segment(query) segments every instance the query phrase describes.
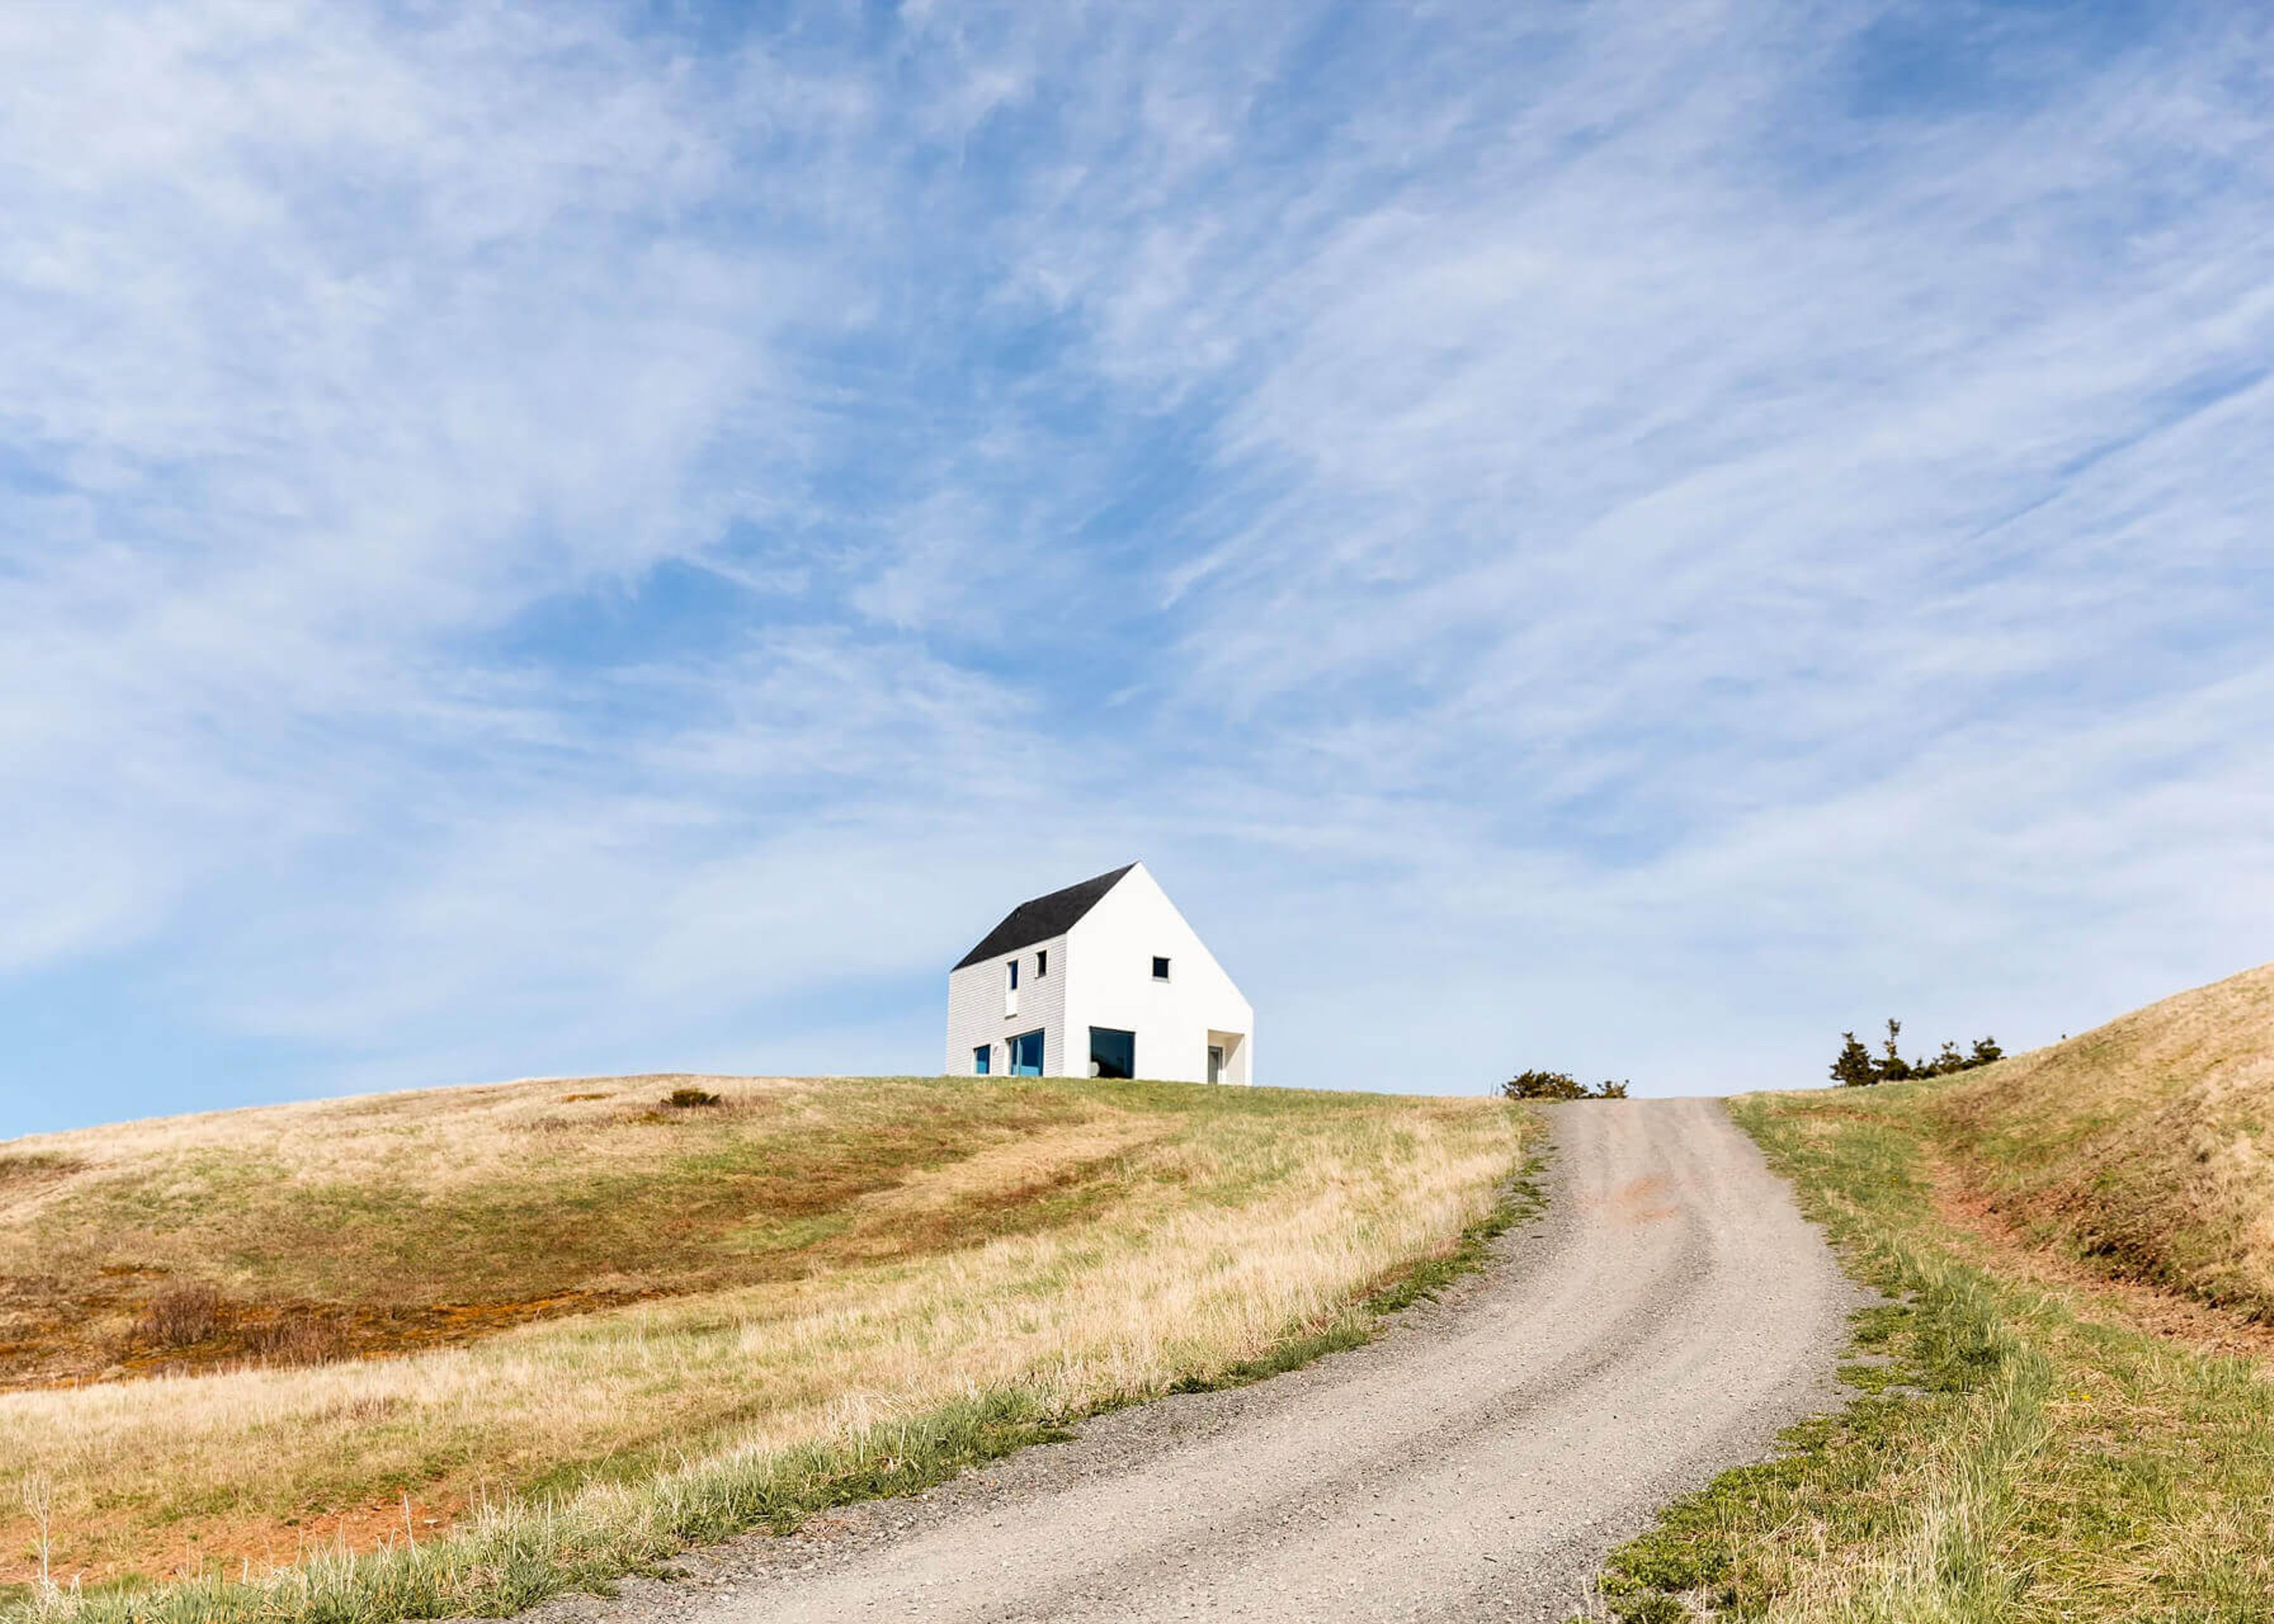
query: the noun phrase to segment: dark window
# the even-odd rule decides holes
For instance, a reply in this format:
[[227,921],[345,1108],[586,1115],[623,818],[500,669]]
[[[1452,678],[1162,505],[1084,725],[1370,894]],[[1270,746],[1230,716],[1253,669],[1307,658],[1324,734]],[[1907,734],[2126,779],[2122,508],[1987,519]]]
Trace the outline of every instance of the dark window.
[[1153,978],[1158,980],[1168,980],[1170,976],[1170,959],[1165,957],[1156,956],[1151,959]]
[[1090,1074],[1096,1078],[1128,1079],[1134,1077],[1134,1034],[1127,1031],[1093,1027],[1090,1031]]
[[1007,987],[1009,990],[1016,990],[1019,985],[1019,962],[1014,959],[1007,963]]
[[979,1045],[974,1049],[974,1075],[990,1075],[990,1070],[991,1045]]
[[1037,980],[1046,976],[1048,972],[1048,959],[1047,950],[1037,950],[1035,974]]
[[1014,1076],[1042,1076],[1044,1064],[1044,1034],[1042,1029],[1015,1036],[1008,1041],[1009,1073]]

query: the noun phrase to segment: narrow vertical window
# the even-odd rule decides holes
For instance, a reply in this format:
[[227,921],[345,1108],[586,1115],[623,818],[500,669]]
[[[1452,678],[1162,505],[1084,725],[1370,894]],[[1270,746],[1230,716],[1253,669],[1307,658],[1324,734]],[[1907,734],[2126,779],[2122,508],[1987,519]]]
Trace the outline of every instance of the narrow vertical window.
[[1036,955],[1035,977],[1040,980],[1048,974],[1048,956],[1047,950],[1038,950]]
[[1007,966],[1007,990],[1017,990],[1019,984],[1019,961],[1015,959],[1009,961]]
[[983,1076],[990,1074],[991,1045],[981,1045],[975,1047],[973,1052],[974,1066],[974,1074]]

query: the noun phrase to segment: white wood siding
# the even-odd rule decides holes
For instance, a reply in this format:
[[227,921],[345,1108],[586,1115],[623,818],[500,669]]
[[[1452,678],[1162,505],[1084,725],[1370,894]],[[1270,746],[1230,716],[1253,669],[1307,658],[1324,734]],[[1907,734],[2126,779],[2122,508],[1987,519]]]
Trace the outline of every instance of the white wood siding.
[[[1041,1027],[1045,1033],[1044,1074],[1068,1076],[1065,1010],[1069,937],[1061,936],[950,973],[945,1075],[975,1075],[973,1051],[982,1042],[994,1045],[992,1075],[1008,1075],[1007,1039]],[[1018,1014],[1009,1018],[1004,1013],[1005,966],[1013,957],[1020,962]],[[1049,974],[1035,976],[1036,951],[1049,953]],[[1082,1035],[1081,1058],[1087,1063],[1087,1031]]]

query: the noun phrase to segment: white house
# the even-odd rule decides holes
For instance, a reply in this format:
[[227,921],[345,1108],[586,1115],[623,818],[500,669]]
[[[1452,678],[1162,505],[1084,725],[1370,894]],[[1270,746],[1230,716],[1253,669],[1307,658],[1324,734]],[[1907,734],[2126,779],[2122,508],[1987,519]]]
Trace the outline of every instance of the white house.
[[1149,1079],[1246,1085],[1254,1081],[1252,1007],[1141,863],[1137,863],[1018,905],[949,974],[946,1071],[951,1075],[1004,1074]]

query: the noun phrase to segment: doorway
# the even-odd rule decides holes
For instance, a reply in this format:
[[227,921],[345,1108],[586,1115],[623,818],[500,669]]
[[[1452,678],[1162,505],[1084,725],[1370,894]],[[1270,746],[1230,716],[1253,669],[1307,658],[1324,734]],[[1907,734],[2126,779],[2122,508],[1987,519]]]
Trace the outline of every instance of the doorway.
[[1225,1050],[1221,1045],[1209,1044],[1207,1052],[1207,1081],[1210,1084],[1219,1084],[1222,1080]]
[[1010,1075],[1039,1077],[1043,1074],[1044,1061],[1044,1035],[1043,1030],[1039,1029],[1011,1038],[1008,1042]]

